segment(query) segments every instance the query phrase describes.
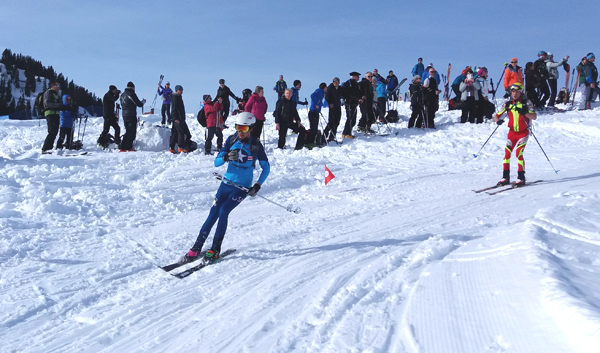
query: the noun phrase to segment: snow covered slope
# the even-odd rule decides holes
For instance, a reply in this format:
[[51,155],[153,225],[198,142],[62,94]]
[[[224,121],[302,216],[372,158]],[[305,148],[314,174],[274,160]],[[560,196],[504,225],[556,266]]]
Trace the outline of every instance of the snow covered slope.
[[[36,121],[0,121],[0,351],[5,352],[567,352],[597,352],[600,345],[600,142],[600,114],[599,110],[539,116],[534,133],[559,173],[555,172],[533,138],[525,150],[528,180],[544,182],[495,195],[470,191],[495,184],[500,177],[507,126],[501,126],[477,159],[473,157],[496,125],[458,124],[458,112],[439,112],[436,131],[405,129],[409,108],[402,104],[399,110],[404,122],[393,128],[392,136],[361,136],[340,146],[301,151],[275,150],[276,134],[271,122],[266,127],[271,174],[259,194],[274,201],[303,209],[297,215],[257,198],[249,198],[232,212],[223,248],[237,248],[237,253],[181,281],[156,268],[180,258],[192,245],[212,203],[218,183],[212,176],[214,159],[198,151],[184,156],[166,152],[169,130],[151,127],[160,118],[151,115],[138,133],[137,153],[101,151],[93,144],[102,129],[102,119],[89,119],[84,140],[87,156],[39,155],[47,126]],[[193,138],[202,146],[204,133],[190,114]],[[324,164],[337,176],[328,186],[323,186]],[[516,175],[516,163],[513,158],[513,179]],[[296,138],[289,135],[288,147]]]

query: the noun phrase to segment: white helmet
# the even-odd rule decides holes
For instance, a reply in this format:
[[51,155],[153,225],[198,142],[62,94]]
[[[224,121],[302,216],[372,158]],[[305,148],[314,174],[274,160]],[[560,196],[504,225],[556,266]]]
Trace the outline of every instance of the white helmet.
[[236,115],[235,123],[236,125],[247,126],[251,126],[255,124],[256,123],[256,119],[254,115],[248,112],[243,112]]

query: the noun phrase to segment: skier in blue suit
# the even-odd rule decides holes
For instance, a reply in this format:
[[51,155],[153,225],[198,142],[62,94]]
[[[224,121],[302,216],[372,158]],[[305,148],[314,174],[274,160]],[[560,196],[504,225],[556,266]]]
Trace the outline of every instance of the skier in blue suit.
[[[218,190],[208,216],[202,227],[195,243],[184,258],[183,262],[190,262],[196,260],[214,224],[218,221],[211,248],[207,251],[204,257],[204,262],[212,262],[218,259],[226,230],[230,212],[236,207],[248,196],[255,196],[269,175],[270,167],[266,153],[260,141],[251,136],[250,132],[256,122],[256,118],[250,112],[244,112],[235,116],[236,120],[236,133],[228,138],[214,161],[215,168],[229,163],[224,178]],[[258,160],[262,170],[257,182],[252,185],[254,166]],[[233,183],[248,189],[247,191],[234,186]]]

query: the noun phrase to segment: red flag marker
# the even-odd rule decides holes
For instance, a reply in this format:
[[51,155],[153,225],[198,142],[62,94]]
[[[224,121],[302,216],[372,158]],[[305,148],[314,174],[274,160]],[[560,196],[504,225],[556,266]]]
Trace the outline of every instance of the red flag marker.
[[326,165],[325,166],[325,185],[326,185],[335,177]]

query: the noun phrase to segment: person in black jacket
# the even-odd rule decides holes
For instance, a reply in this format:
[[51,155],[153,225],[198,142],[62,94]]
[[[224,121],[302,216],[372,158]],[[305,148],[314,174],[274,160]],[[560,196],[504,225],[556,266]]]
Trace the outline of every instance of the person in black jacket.
[[338,127],[341,119],[341,110],[342,88],[340,85],[340,79],[336,76],[328,87],[326,92],[325,99],[329,106],[329,120],[327,125],[324,131],[324,135],[327,139],[327,141],[335,141]]
[[293,131],[298,133],[298,137],[295,149],[298,150],[302,149],[304,145],[304,140],[306,136],[306,130],[302,124],[297,109],[297,104],[292,98],[292,89],[286,89],[282,98],[278,100],[274,113],[276,128],[279,132],[278,148],[283,149],[285,145],[286,141],[287,130],[290,129]]
[[137,129],[137,107],[142,107],[146,101],[144,98],[141,102],[135,92],[135,86],[130,80],[120,98],[125,129],[125,133],[119,146],[120,152],[131,151],[136,151],[133,148],[133,143],[136,137]]
[[424,93],[425,111],[426,111],[425,118],[425,127],[430,128],[435,128],[434,120],[435,114],[439,108],[439,95],[441,92],[438,87],[438,83],[439,84],[435,78],[436,70],[431,66],[428,71],[429,75],[425,80],[422,85]]
[[409,94],[411,103],[412,113],[408,123],[408,128],[418,127],[422,127],[424,110],[424,99],[423,92],[421,84],[421,76],[415,75],[409,87]]
[[373,109],[374,93],[372,81],[373,75],[371,72],[367,72],[365,76],[359,84],[360,89],[362,93],[362,97],[363,101],[360,105],[361,114],[361,118],[358,123],[357,131],[367,133],[375,133],[371,130],[371,126],[375,121],[375,117]]
[[356,72],[350,72],[350,79],[344,83],[342,91],[343,96],[345,100],[346,113],[347,117],[342,137],[351,139],[355,138],[352,134],[352,129],[356,123],[357,113],[357,108],[359,104],[363,102],[362,92],[361,91],[358,84],[358,80],[360,77],[360,73]]
[[[114,130],[114,141],[117,145],[121,143],[120,131],[120,127],[118,123],[118,116],[115,112],[115,103],[121,92],[116,86],[110,84],[108,92],[103,96],[103,117],[104,121],[103,130],[98,139],[97,142],[102,148],[107,148],[110,142],[109,132],[111,126]],[[121,107],[117,104],[116,104],[119,109]]]
[[[185,107],[182,98],[183,89],[181,85],[175,85],[175,93],[171,95],[171,116],[173,123],[170,140],[170,152],[174,153],[179,152],[187,153],[191,152],[190,144],[191,138],[191,134],[188,126],[186,122]],[[178,150],[175,150],[176,143],[179,146]]]
[[220,78],[219,83],[219,87],[215,98],[212,102],[217,102],[219,98],[221,98],[223,107],[222,117],[224,124],[229,114],[230,106],[230,102],[229,97],[234,98],[236,102],[241,99],[233,94],[229,87],[225,85],[225,80]]

